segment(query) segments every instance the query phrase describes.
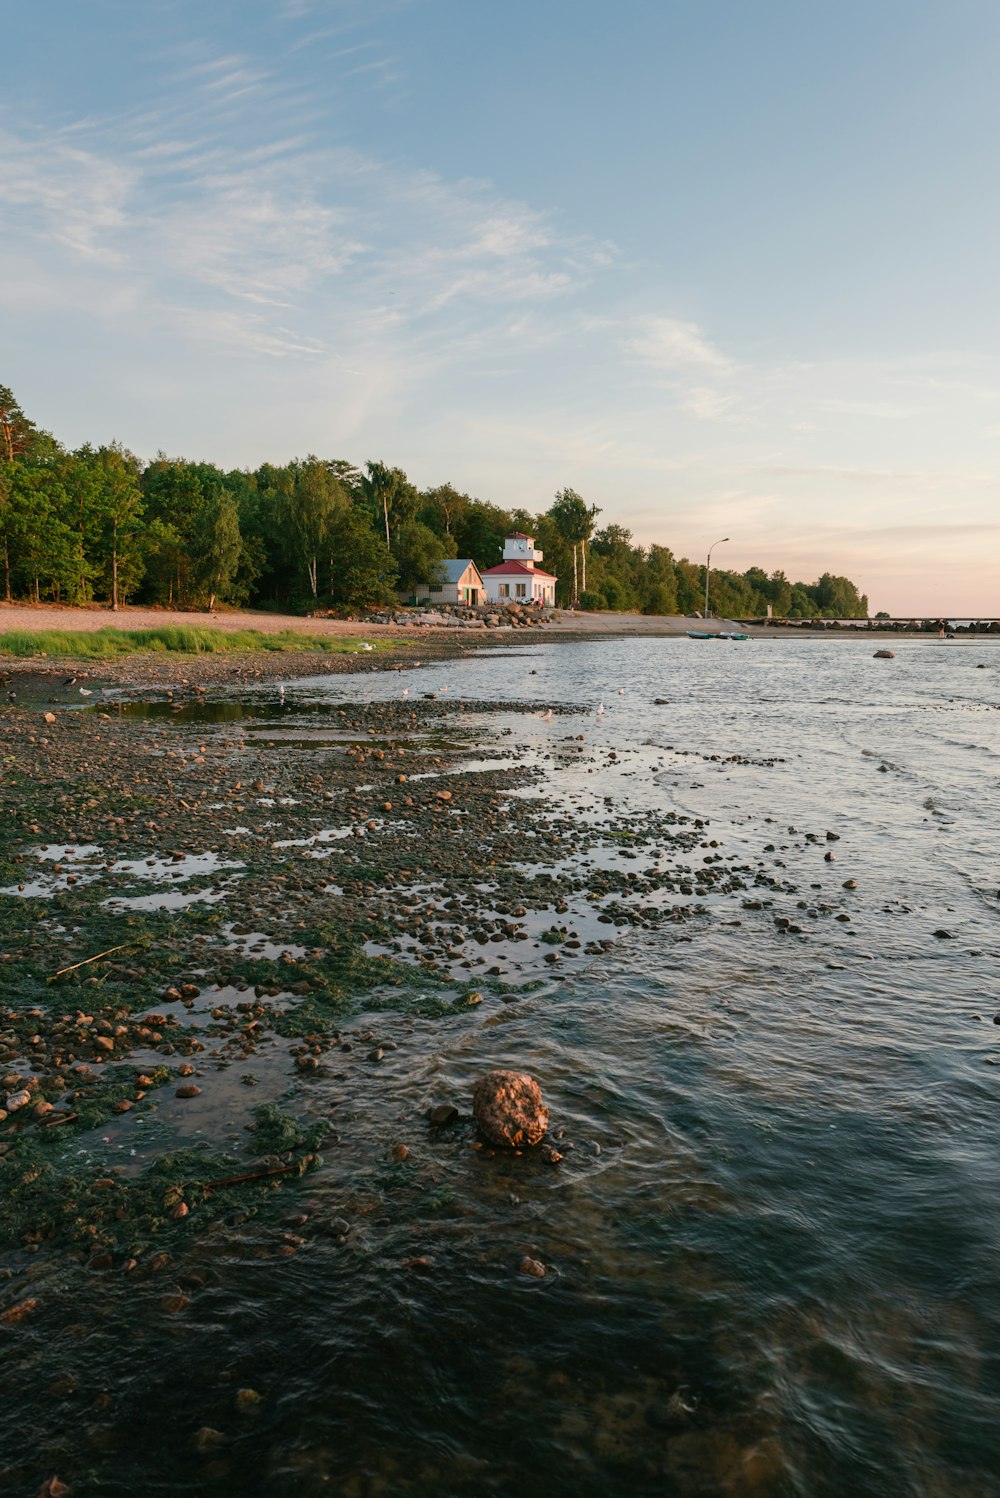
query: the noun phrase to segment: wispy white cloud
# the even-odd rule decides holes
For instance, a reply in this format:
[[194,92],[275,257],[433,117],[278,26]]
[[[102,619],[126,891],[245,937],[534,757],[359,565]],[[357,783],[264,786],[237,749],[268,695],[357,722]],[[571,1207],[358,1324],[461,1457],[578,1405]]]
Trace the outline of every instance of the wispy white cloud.
[[625,350],[641,363],[652,368],[669,372],[697,369],[730,371],[734,363],[719,351],[695,323],[658,315],[646,320],[625,341]]

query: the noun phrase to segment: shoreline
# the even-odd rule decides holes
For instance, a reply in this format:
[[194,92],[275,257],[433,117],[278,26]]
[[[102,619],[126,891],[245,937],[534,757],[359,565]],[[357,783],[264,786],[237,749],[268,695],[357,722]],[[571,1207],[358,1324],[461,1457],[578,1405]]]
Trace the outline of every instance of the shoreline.
[[[201,610],[177,610],[131,607],[114,612],[104,606],[72,607],[50,604],[0,604],[0,635],[9,632],[39,633],[51,630],[93,633],[110,627],[124,631],[188,626],[231,633],[252,629],[265,635],[295,633],[318,638],[333,638],[408,641],[426,651],[449,640],[462,648],[478,648],[514,638],[526,644],[553,640],[634,637],[684,638],[691,629],[739,630],[754,640],[835,640],[939,642],[934,631],[871,628],[848,621],[830,621],[831,628],[747,625],[726,618],[701,619],[695,616],[649,616],[627,613],[571,613],[559,609],[557,617],[534,623],[471,628],[454,621],[449,623],[417,622],[404,625],[244,610],[208,614]],[[1000,643],[1000,633],[964,633],[956,634],[949,643]],[[0,656],[0,668],[29,658]],[[282,661],[288,661],[293,652],[284,651]],[[243,652],[229,659],[248,659]],[[171,654],[161,653],[159,659],[170,660]]]
[[[609,712],[597,723],[589,690],[567,657],[536,658],[542,693],[497,701],[496,677],[518,661],[474,657],[452,635],[401,643],[398,652],[292,656],[306,675],[345,675],[339,689],[280,690],[290,657],[156,656],[94,663],[110,694],[84,669],[43,721],[56,667],[20,678],[15,703],[0,695],[5,840],[0,847],[0,1056],[0,1322],[24,1368],[7,1410],[9,1481],[30,1493],[54,1473],[75,1487],[136,1487],[139,1466],[170,1464],[169,1491],[251,1491],[263,1471],[277,1492],[300,1490],[399,1488],[395,1452],[439,1417],[441,1378],[496,1419],[496,1367],[517,1354],[511,1429],[542,1404],[575,1419],[583,1389],[593,1430],[575,1435],[593,1492],[642,1483],[648,1460],[679,1472],[678,1494],[720,1489],[717,1470],[757,1472],[765,1439],[775,1492],[795,1465],[795,1437],[739,1389],[720,1400],[699,1358],[707,1292],[743,1306],[741,1272],[707,1281],[704,1266],[731,1260],[736,1207],[772,1230],[775,1204],[731,1185],[730,1128],[744,1109],[774,1168],[802,1109],[775,1066],[791,1014],[809,1079],[816,1039],[804,1004],[769,1011],[768,994],[785,945],[793,994],[810,972],[830,1013],[881,977],[862,965],[894,940],[890,900],[847,804],[814,808],[797,753],[739,730],[702,732],[700,652],[640,645],[607,653],[679,661],[688,688],[640,733],[628,705],[656,690],[642,671],[621,703],[598,670]],[[639,1412],[623,1432],[600,1356],[586,1357],[571,1387],[538,1321],[576,1295],[587,1338],[635,1314],[646,1327],[651,1301],[678,1317],[681,1333],[649,1370],[611,1363],[615,1397]],[[479,1135],[469,1100],[487,1066],[529,1069],[553,1112],[546,1140],[516,1157]],[[415,1360],[407,1426],[383,1392],[385,1338]],[[324,1384],[288,1384],[286,1346],[300,1344],[321,1360],[333,1335],[346,1340]],[[475,1366],[433,1339],[445,1303],[476,1319]],[[445,1455],[414,1492],[465,1491],[468,1469]],[[830,651],[824,665],[881,688],[881,665]],[[368,1401],[355,1434],[331,1404],[354,1390]],[[934,948],[940,914],[930,906],[904,930]],[[891,785],[876,757],[860,761],[881,806]],[[92,1385],[105,1403],[83,1422],[70,1417]],[[515,1485],[516,1460],[496,1452],[497,1487]],[[693,1391],[675,1422],[662,1414],[677,1389]],[[683,1233],[697,1273],[669,1259]],[[730,780],[741,809],[736,817],[714,791]],[[825,1072],[812,1148],[825,1140]],[[154,1410],[136,1451],[135,1409]],[[809,681],[816,656],[797,651],[799,679]],[[866,998],[846,1027],[853,1048]],[[733,1111],[712,1113],[734,1086]],[[744,675],[723,657],[721,680]]]

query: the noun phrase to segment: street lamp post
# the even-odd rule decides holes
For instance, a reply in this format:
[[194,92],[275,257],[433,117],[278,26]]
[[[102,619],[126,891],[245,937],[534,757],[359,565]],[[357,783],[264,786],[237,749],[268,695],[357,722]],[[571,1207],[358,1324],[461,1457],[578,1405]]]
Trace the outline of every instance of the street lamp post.
[[730,541],[727,536],[712,544],[709,549],[706,567],[704,617],[708,619],[709,595],[709,581],[712,552],[717,545]]

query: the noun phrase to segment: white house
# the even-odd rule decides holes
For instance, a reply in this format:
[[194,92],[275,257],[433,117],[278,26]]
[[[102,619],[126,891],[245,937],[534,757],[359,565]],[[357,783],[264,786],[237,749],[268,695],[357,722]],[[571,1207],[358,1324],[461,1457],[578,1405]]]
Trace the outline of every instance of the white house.
[[491,603],[540,603],[554,607],[556,576],[535,565],[543,559],[543,552],[535,548],[534,538],[521,533],[514,533],[505,538],[503,560],[500,564],[484,571],[482,575],[487,597]]
[[422,583],[416,586],[413,596],[416,601],[425,601],[476,606],[486,602],[486,592],[483,577],[471,559],[447,559],[440,564],[440,581],[430,584]]

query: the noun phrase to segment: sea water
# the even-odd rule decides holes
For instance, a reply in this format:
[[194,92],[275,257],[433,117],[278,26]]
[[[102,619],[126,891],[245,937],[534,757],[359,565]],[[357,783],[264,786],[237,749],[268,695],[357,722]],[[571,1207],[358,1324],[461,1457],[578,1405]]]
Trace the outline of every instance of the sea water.
[[[626,930],[606,955],[542,977],[535,990],[444,1020],[380,1016],[381,1035],[398,1037],[366,1089],[327,1099],[344,1107],[325,1169],[300,1187],[304,1212],[331,1229],[285,1260],[263,1251],[250,1220],[207,1249],[195,1312],[173,1327],[151,1313],[158,1286],[101,1279],[75,1323],[91,1360],[77,1420],[83,1445],[102,1389],[116,1402],[123,1446],[92,1452],[95,1492],[401,1495],[778,1495],[930,1498],[1000,1493],[1000,1121],[1000,844],[1000,651],[985,642],[940,649],[934,641],[899,642],[893,661],[874,660],[869,640],[768,640],[737,643],[621,638],[514,648],[408,672],[285,684],[292,709],[434,690],[462,729],[489,736],[508,726],[544,776],[532,793],[560,808],[599,788],[620,816],[654,807],[702,819],[721,852],[767,874],[767,882],[715,900],[683,927]],[[492,1065],[528,1070],[540,1080],[564,1157],[559,1166],[472,1151],[464,1135],[436,1143],[433,1198],[416,1207],[381,1165],[393,1140],[414,1141],[427,1097],[466,1099],[475,1077]],[[21,1352],[33,1388],[11,1391],[6,1416],[46,1427],[42,1393],[73,1342]],[[621,756],[590,776],[552,751],[571,732]],[[189,1433],[203,1426],[223,1432],[217,1452],[192,1454]],[[264,1392],[258,1411],[240,1422],[232,1401],[241,1386]],[[525,1254],[546,1266],[544,1279],[518,1272]],[[365,1198],[346,1235],[337,1212]],[[504,713],[504,703],[536,701],[538,714]],[[543,712],[563,703],[582,711],[545,722]]]

